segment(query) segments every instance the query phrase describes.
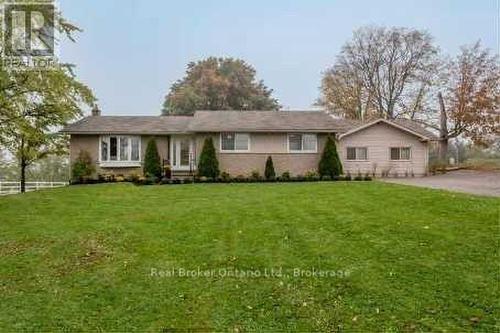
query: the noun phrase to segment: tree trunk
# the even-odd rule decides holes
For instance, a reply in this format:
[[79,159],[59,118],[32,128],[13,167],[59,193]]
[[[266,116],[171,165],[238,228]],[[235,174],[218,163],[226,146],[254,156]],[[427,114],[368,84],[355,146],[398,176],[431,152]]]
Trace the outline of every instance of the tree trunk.
[[25,193],[26,187],[25,189],[26,179],[26,169],[27,165],[25,156],[24,154],[25,148],[24,143],[25,145],[24,137],[21,137],[20,144],[20,155],[19,164],[21,171],[20,183],[20,187],[21,193]]
[[448,164],[447,158],[448,152],[448,139],[446,138],[444,139],[440,139],[439,144],[439,158],[440,162],[445,163],[443,164]]
[[438,96],[440,108],[440,127],[439,150],[439,160],[447,165],[448,144],[449,138],[449,133],[447,123],[447,116],[444,101],[441,93],[439,91]]
[[26,175],[26,163],[24,160],[24,158],[22,158],[21,163],[21,178],[20,182],[22,183],[20,185],[21,189],[21,193],[25,193]]

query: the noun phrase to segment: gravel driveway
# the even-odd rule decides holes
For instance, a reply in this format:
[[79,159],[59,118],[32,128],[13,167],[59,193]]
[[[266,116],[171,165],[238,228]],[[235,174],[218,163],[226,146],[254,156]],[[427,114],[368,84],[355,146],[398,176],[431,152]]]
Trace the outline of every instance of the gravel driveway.
[[500,171],[485,171],[459,170],[440,175],[429,176],[420,178],[390,179],[383,179],[383,181],[400,184],[449,190],[474,194],[500,197]]

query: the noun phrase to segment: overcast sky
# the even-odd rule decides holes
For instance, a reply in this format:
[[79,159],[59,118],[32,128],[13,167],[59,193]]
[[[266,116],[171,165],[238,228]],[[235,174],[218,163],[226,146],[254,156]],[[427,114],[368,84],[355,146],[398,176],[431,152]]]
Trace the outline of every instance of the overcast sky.
[[256,68],[257,74],[273,92],[286,109],[309,109],[318,96],[322,71],[332,64],[341,47],[351,36],[353,30],[365,25],[402,26],[428,30],[445,53],[455,54],[460,46],[480,39],[484,45],[498,52],[498,21],[499,13],[498,0],[462,1],[443,0],[393,1],[386,0],[358,1],[310,0],[296,1],[274,0],[201,0],[197,1],[179,0],[60,0],[60,5],[65,17],[83,29],[76,44],[65,42],[61,47],[61,60],[76,64],[78,77],[93,89],[104,115],[159,115],[164,97],[172,83],[183,76],[188,62],[211,56],[230,56],[244,59]]

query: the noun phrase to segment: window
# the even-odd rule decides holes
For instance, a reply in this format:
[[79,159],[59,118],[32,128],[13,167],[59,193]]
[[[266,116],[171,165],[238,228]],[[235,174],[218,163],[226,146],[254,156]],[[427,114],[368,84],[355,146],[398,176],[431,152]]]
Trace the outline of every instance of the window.
[[367,148],[365,147],[348,147],[347,150],[347,160],[366,160],[368,159],[367,152]]
[[288,135],[288,150],[291,152],[317,152],[317,138],[316,134],[301,134],[296,133]]
[[391,147],[390,150],[390,154],[391,160],[410,160],[411,156],[411,148],[409,147]]
[[300,134],[290,134],[288,140],[289,138],[289,150],[292,151],[298,151],[302,150],[302,135]]
[[221,133],[221,151],[249,151],[250,135],[246,133]]
[[129,159],[129,151],[128,146],[129,148],[129,142],[130,138],[124,137],[120,137],[120,160],[123,160],[128,161]]
[[103,137],[101,140],[101,160],[103,161],[107,161],[108,159],[108,148],[109,150],[108,140],[105,140],[107,139]]
[[117,137],[111,137],[109,138],[110,142],[110,160],[115,161],[118,159],[117,148]]
[[100,146],[101,154],[100,158],[101,162],[140,162],[140,137],[118,136],[101,136]]
[[132,137],[130,138],[131,144],[131,160],[134,161],[140,161],[140,138],[138,137]]

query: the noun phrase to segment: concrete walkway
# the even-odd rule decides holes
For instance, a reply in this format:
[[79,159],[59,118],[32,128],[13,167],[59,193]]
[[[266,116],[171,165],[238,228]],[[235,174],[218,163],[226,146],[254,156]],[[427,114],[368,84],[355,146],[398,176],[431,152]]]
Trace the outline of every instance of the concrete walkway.
[[383,179],[383,181],[393,183],[423,187],[448,190],[473,194],[500,197],[500,171],[485,171],[459,170],[440,175],[431,176],[420,178],[389,178]]

